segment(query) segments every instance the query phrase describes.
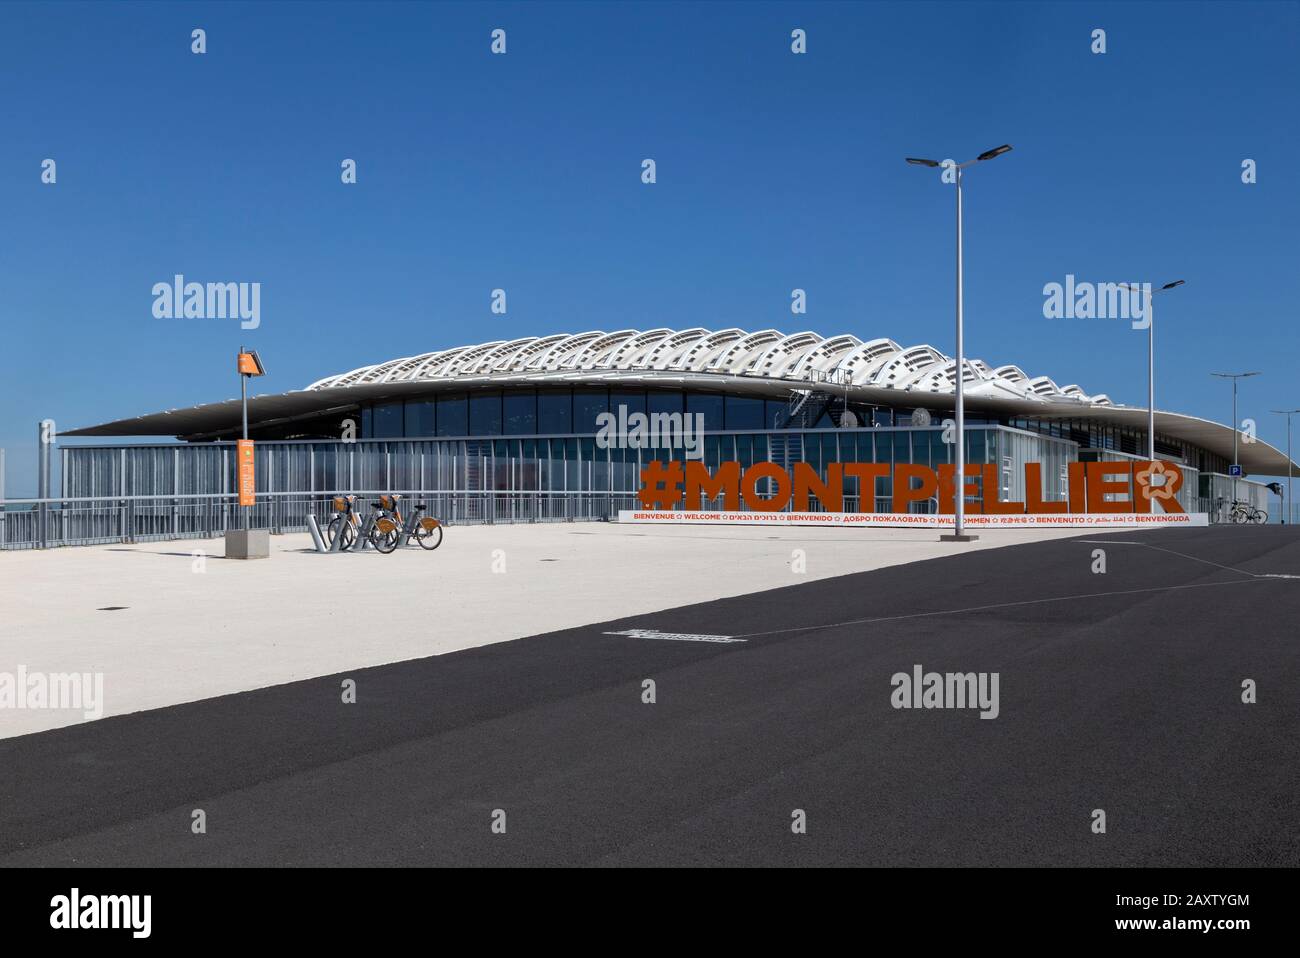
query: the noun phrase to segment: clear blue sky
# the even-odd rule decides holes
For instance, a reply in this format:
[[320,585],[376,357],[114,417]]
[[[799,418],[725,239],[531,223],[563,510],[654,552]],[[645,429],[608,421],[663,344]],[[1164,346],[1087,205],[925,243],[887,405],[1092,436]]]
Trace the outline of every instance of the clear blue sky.
[[[5,237],[0,267],[5,353],[0,445],[9,448],[8,494],[31,494],[37,420],[49,416],[63,428],[238,395],[232,355],[242,342],[259,349],[271,371],[258,391],[279,392],[367,363],[470,342],[587,328],[771,326],[952,347],[952,192],[934,173],[903,164],[905,155],[965,158],[1007,141],[1015,152],[973,171],[967,182],[967,352],[1145,405],[1145,335],[1115,320],[1044,320],[1042,286],[1071,274],[1097,282],[1188,279],[1159,312],[1158,407],[1227,421],[1231,391],[1210,370],[1261,369],[1244,387],[1241,414],[1259,419],[1261,438],[1284,444],[1284,423],[1268,409],[1300,406],[1295,308],[1300,5],[1240,3],[427,4],[0,4],[0,199]],[[261,282],[262,328],[243,333],[232,320],[155,320],[150,287],[178,272],[193,280]],[[808,315],[790,314],[793,287],[808,290]],[[340,184],[342,159],[358,160],[359,184]],[[508,315],[489,312],[490,290],[507,290]],[[489,33],[505,28],[509,53],[492,56]],[[808,31],[808,54],[790,53],[792,28]],[[208,53],[190,53],[192,28],[207,29]],[[57,160],[58,184],[40,183],[40,162]],[[1090,53],[1091,30],[1107,30],[1107,54]],[[1244,158],[1258,161],[1258,184],[1240,183]],[[658,184],[639,182],[645,157],[658,162]]]

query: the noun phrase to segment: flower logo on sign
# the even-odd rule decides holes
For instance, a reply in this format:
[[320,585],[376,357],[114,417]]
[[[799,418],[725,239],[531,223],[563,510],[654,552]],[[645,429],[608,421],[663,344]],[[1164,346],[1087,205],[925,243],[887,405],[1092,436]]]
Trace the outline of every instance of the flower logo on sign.
[[1134,477],[1142,496],[1148,501],[1161,500],[1173,500],[1182,479],[1181,471],[1174,468],[1170,468],[1160,461],[1152,461],[1136,471]]

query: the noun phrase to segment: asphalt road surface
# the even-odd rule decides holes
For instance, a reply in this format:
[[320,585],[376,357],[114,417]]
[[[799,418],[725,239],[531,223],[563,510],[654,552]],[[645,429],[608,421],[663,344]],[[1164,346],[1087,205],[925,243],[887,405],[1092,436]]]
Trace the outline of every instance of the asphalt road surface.
[[[1213,528],[1095,534],[899,566],[429,658],[104,720],[0,742],[0,865],[991,865],[1300,865],[1300,536],[1286,528]],[[998,673],[998,716],[983,720],[976,709],[896,709],[891,675],[924,671]],[[746,641],[703,642],[604,634],[627,629],[728,636]],[[356,681],[356,703],[342,702],[343,679]],[[1241,701],[1248,678],[1257,685],[1255,704]],[[1106,573],[1094,573],[1096,549],[1105,550]],[[206,818],[206,834],[191,830],[198,808]],[[1098,809],[1105,811],[1105,834],[1093,833]],[[654,681],[654,703],[643,702],[646,679]],[[791,829],[801,809],[807,833]]]

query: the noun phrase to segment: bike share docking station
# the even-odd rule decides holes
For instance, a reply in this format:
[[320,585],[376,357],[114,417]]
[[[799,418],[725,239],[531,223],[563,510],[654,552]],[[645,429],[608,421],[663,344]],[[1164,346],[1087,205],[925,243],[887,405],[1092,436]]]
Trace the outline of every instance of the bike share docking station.
[[418,503],[407,518],[403,518],[400,508],[401,495],[388,494],[371,503],[371,509],[363,525],[356,516],[356,495],[333,496],[334,512],[324,535],[314,514],[307,515],[307,524],[317,553],[360,552],[372,547],[381,554],[393,553],[400,546],[409,545],[413,542],[426,551],[432,551],[441,544],[443,534],[441,521],[425,514],[426,506]]

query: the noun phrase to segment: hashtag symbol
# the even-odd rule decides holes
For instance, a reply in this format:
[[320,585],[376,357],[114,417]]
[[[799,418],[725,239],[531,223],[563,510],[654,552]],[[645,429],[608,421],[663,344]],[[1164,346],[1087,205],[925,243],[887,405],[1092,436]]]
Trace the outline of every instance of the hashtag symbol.
[[684,493],[682,488],[683,476],[681,461],[671,461],[666,465],[660,461],[651,461],[641,471],[642,490],[637,494],[642,506],[649,509],[670,509],[683,499]]

